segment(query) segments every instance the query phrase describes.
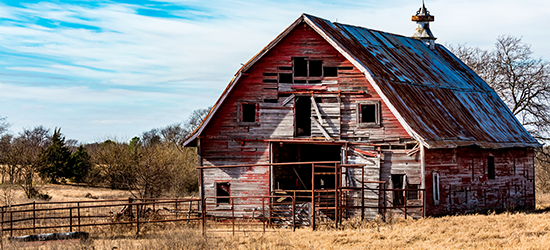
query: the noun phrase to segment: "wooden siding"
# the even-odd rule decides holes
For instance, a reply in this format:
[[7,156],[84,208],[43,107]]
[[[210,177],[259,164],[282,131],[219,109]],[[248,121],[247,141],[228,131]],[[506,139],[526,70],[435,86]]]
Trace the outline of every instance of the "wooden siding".
[[[493,209],[506,209],[521,208],[534,209],[535,204],[534,185],[534,173],[533,150],[522,148],[498,149],[500,150],[481,149],[477,147],[466,147],[468,148],[426,150],[426,176],[427,198],[426,202],[427,208],[427,215],[440,215],[458,213],[483,211]],[[440,200],[439,205],[434,205],[433,194],[434,194],[432,176],[433,171],[438,171],[440,182]],[[488,156],[494,156],[495,172],[495,179],[488,179],[487,160]]]

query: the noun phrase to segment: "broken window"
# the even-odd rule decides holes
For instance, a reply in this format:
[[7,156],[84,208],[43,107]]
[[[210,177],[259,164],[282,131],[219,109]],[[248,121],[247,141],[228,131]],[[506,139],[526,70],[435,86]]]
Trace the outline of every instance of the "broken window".
[[364,127],[379,126],[380,124],[380,112],[379,101],[368,101],[370,102],[365,102],[357,104],[357,119],[358,123],[357,123],[359,127]]
[[244,123],[244,125],[248,125],[251,123],[256,123],[257,121],[257,103],[253,103],[241,102],[239,106],[239,115],[238,120],[239,118],[239,123]]
[[301,96],[296,98],[295,105],[295,137],[302,136],[311,136],[311,99],[307,96]]
[[215,182],[216,188],[216,203],[219,204],[229,204],[230,202],[230,183],[228,182],[217,182],[216,184]]
[[487,162],[488,170],[488,179],[495,179],[495,166],[494,157],[492,156],[488,156]]
[[432,172],[433,193],[432,196],[434,204],[435,205],[439,205],[440,198],[439,181],[439,175],[437,171],[433,171],[435,172]]

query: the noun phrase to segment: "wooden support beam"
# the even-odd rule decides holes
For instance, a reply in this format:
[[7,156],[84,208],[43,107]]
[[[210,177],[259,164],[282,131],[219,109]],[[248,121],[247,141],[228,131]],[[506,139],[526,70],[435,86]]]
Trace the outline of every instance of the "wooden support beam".
[[281,105],[284,106],[289,103],[289,102],[295,98],[295,94],[292,94],[284,100]]
[[310,117],[311,119],[318,128],[322,133],[325,136],[326,140],[331,140],[331,138],[329,134],[328,134],[324,128],[314,117]]
[[312,96],[310,97],[312,105],[315,111],[318,118],[318,120],[320,124],[320,125],[324,125],[323,122],[323,120],[320,113],[318,105],[316,102],[314,97]]

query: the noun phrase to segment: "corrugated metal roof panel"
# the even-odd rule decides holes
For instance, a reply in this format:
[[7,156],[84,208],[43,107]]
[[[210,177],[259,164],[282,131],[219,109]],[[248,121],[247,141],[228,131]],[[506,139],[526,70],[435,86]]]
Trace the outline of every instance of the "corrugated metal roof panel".
[[429,148],[442,148],[475,145],[491,148],[514,147],[538,147],[538,143],[523,127],[494,91],[473,71],[440,44],[433,51],[421,41],[411,38],[344,24],[333,24],[326,20],[312,16],[306,15],[306,17],[344,50],[351,58],[364,67],[382,93],[392,105],[404,123],[414,131]]

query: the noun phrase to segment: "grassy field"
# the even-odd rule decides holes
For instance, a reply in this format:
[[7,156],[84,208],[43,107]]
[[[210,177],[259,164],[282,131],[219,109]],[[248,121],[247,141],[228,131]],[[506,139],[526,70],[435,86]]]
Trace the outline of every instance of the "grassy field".
[[[258,233],[238,234],[234,237],[229,233],[214,233],[210,231],[205,239],[198,229],[179,227],[164,229],[152,227],[139,236],[135,236],[133,232],[121,232],[115,236],[94,229],[86,230],[91,233],[92,239],[85,241],[69,241],[19,244],[4,241],[3,249],[202,249],[550,249],[550,199],[550,195],[537,195],[537,211],[529,213],[520,212],[497,214],[487,214],[452,216],[437,218],[427,218],[415,220],[393,219],[385,223],[379,220],[363,222],[355,221],[346,221],[342,230],[322,229],[315,231],[308,229],[299,229],[294,232],[283,230],[262,234]],[[71,190],[77,187],[51,186],[48,192],[59,199],[85,199],[85,193],[91,193],[96,196],[115,198],[125,198],[129,195],[120,190],[112,194],[107,190],[83,189]]]

